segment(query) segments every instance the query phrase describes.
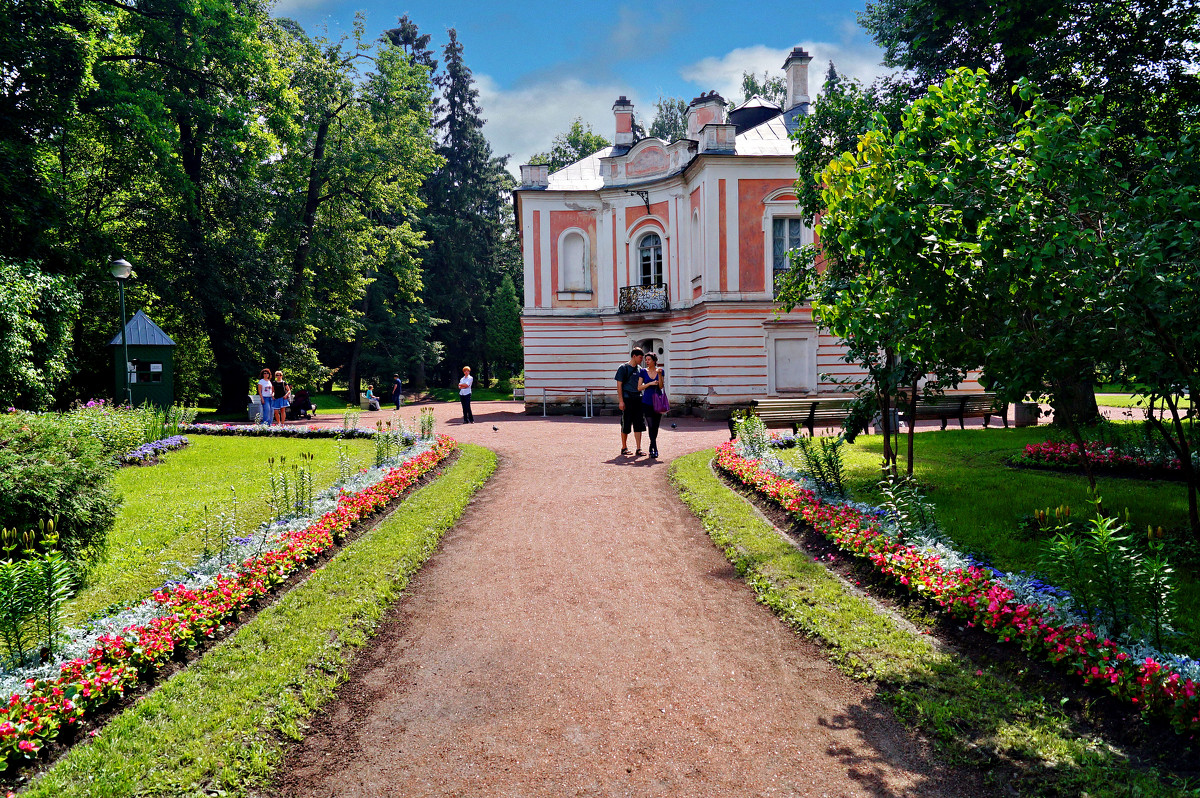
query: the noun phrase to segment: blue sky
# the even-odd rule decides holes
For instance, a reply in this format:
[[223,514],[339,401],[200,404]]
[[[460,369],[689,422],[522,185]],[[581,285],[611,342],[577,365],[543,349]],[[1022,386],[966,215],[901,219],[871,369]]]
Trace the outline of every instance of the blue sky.
[[783,59],[793,46],[803,46],[813,54],[811,87],[815,94],[830,58],[844,72],[867,81],[882,73],[880,53],[854,21],[867,0],[845,0],[735,3],[697,2],[686,4],[647,0],[607,4],[568,2],[479,3],[461,0],[385,2],[381,0],[276,0],[275,15],[293,17],[312,33],[324,28],[333,36],[350,29],[356,12],[364,12],[369,35],[393,26],[400,15],[407,14],[440,50],[450,26],[457,29],[466,60],[477,80],[488,136],[497,154],[511,153],[513,168],[535,151],[548,149],[552,138],[578,116],[603,135],[612,138],[611,104],[620,93],[632,98],[639,116],[649,122],[653,100],[661,94],[689,98],[713,88],[729,99],[736,98],[743,70],[779,74]]

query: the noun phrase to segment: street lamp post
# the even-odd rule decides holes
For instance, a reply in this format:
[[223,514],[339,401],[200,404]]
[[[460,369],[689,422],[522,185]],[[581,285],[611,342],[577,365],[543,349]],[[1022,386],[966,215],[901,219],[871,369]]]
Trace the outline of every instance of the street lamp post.
[[129,375],[129,366],[126,324],[126,316],[124,294],[124,282],[132,276],[132,265],[122,259],[115,259],[110,264],[110,272],[117,281],[119,288],[121,316],[121,334],[123,350],[124,366],[125,401],[127,406],[132,406],[132,396]]

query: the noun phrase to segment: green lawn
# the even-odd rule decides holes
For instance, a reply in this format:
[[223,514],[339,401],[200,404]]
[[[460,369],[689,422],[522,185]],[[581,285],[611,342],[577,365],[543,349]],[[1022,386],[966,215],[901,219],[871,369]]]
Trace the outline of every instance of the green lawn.
[[[791,628],[822,643],[828,656],[843,672],[872,681],[878,696],[893,707],[897,715],[932,741],[945,765],[979,768],[987,795],[1089,796],[1103,798],[1195,795],[1180,784],[1184,779],[1155,769],[1152,755],[1134,763],[1124,750],[1097,734],[1098,728],[1075,721],[1072,715],[1090,716],[1092,699],[1067,699],[1017,659],[995,661],[985,655],[974,660],[953,649],[933,649],[927,637],[906,629],[870,605],[863,596],[782,538],[748,503],[721,483],[709,466],[713,453],[711,449],[674,459],[669,472],[685,503],[697,514],[711,538],[756,593],[759,601],[777,613]],[[929,627],[919,615],[911,618],[923,632]]]
[[286,741],[302,739],[309,716],[333,696],[357,650],[367,642],[387,609],[397,598],[496,467],[496,455],[478,446],[462,446],[462,456],[438,479],[407,497],[390,516],[351,544],[201,658],[120,713],[93,738],[75,744],[23,793],[32,798],[99,798],[260,795],[283,756]]
[[[205,504],[213,514],[228,511],[236,492],[240,528],[243,535],[268,519],[270,512],[265,501],[268,490],[267,458],[273,456],[299,461],[299,453],[313,453],[318,490],[331,485],[337,477],[337,441],[327,439],[268,439],[192,435],[188,448],[167,454],[157,466],[120,468],[115,478],[115,488],[124,501],[114,528],[109,534],[106,557],[93,568],[86,587],[67,605],[68,620],[75,622],[113,604],[141,600],[166,579],[195,562],[205,545],[199,522]],[[374,448],[370,440],[358,439],[341,442],[358,467],[374,464]]]
[[[1017,530],[1020,518],[1036,509],[1069,504],[1075,514],[1088,514],[1087,483],[1083,475],[1008,467],[1002,462],[1027,444],[1047,440],[1049,430],[1036,428],[924,432],[917,435],[914,473],[936,508],[939,524],[961,549],[981,555],[1004,570],[1037,570],[1043,543],[1023,537]],[[1097,483],[1106,507],[1123,513],[1128,507],[1134,534],[1143,534],[1146,526],[1182,527],[1187,525],[1187,491],[1181,483],[1101,478]],[[881,499],[876,489],[883,443],[880,436],[860,436],[854,445],[846,447],[847,474],[855,499],[876,503]],[[1178,621],[1186,637],[1178,649],[1200,656],[1200,585],[1193,574],[1180,574]]]
[[[1146,397],[1125,393],[1096,393],[1097,404],[1101,406],[1127,408],[1144,408],[1146,403]],[[1179,401],[1179,408],[1184,409],[1190,408],[1190,401],[1182,397]],[[1159,402],[1160,408],[1163,403]]]

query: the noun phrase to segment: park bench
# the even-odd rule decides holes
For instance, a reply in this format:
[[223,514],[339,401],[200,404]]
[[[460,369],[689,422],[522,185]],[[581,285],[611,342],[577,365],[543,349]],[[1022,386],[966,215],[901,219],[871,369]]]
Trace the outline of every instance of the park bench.
[[752,401],[754,412],[768,428],[790,427],[797,436],[801,428],[806,429],[811,437],[816,427],[832,427],[840,424],[846,419],[855,400],[851,398],[832,398],[816,399],[765,399]]
[[[997,401],[996,393],[973,393],[926,398],[919,398],[916,407],[916,420],[939,419],[941,423],[941,429],[945,430],[950,419],[957,419],[961,428],[965,428],[964,419],[979,417],[984,418],[984,427],[988,426],[993,415],[999,416],[1003,419],[1004,427],[1008,429],[1007,405]],[[907,401],[902,396],[899,401],[899,409],[901,421],[909,426],[913,424],[912,414]]]

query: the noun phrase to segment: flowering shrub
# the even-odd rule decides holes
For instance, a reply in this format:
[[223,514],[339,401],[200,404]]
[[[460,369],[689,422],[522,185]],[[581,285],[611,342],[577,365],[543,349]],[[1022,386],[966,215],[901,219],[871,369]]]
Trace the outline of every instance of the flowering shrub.
[[189,441],[185,436],[177,435],[144,444],[119,458],[120,462],[125,465],[143,464],[152,461],[157,460],[160,455],[166,452],[182,448],[188,445]]
[[0,771],[17,759],[35,757],[44,745],[76,726],[89,713],[120,696],[140,679],[149,678],[173,657],[212,638],[224,623],[344,538],[353,525],[387,505],[450,454],[457,444],[448,436],[439,436],[428,448],[397,467],[389,468],[380,480],[363,489],[340,494],[335,507],[309,523],[286,526],[273,548],[249,557],[196,586],[170,582],[134,611],[147,620],[101,634],[87,653],[65,662],[53,678],[29,679],[21,692],[14,692],[0,711]]
[[1020,455],[1013,458],[1013,463],[1019,465],[1081,467],[1086,459],[1093,467],[1120,470],[1136,469],[1148,471],[1161,470],[1178,472],[1182,469],[1178,457],[1166,458],[1159,456],[1149,457],[1142,453],[1127,454],[1115,447],[1099,441],[1086,441],[1083,447],[1073,442],[1048,441],[1037,444],[1028,444]]
[[1145,644],[1114,641],[1061,606],[1068,601],[1062,592],[1021,575],[1013,575],[986,568],[953,551],[939,552],[936,547],[903,542],[887,533],[886,520],[855,505],[823,501],[816,491],[771,472],[761,461],[743,457],[731,443],[718,447],[716,465],[741,483],[771,499],[847,553],[864,560],[911,591],[935,602],[952,616],[1026,650],[1076,674],[1086,684],[1100,687],[1144,712],[1165,716],[1178,733],[1200,731],[1200,665],[1195,660],[1159,652]]
[[375,429],[324,427],[313,425],[291,426],[274,426],[221,423],[194,423],[181,426],[181,433],[190,434],[221,435],[255,437],[294,437],[317,438],[372,438],[378,433]]

